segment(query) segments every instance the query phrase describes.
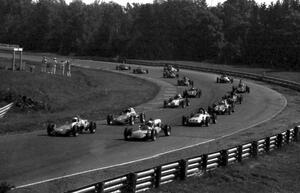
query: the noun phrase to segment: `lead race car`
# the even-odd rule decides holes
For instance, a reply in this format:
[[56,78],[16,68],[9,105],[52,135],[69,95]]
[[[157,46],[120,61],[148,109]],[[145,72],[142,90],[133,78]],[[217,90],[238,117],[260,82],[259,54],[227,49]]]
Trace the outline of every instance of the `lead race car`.
[[47,127],[47,134],[50,136],[64,135],[69,136],[78,136],[79,133],[87,132],[92,133],[92,134],[96,132],[96,123],[92,121],[89,121],[85,119],[80,118],[79,116],[75,116],[72,120],[71,123],[67,123],[58,127],[53,123],[49,123]]
[[140,139],[147,140],[152,139],[150,140],[155,141],[163,131],[165,136],[170,136],[171,134],[171,126],[169,125],[162,125],[161,120],[162,119],[153,119],[155,120],[149,119],[149,120],[145,122],[146,123],[141,125],[137,128],[139,129],[127,128],[125,128],[124,133],[123,132],[125,141],[126,140],[135,139]]
[[131,70],[131,67],[128,65],[120,64],[122,65],[117,65],[116,68],[116,70],[123,70],[121,71],[126,70]]
[[219,83],[233,83],[233,78],[226,75],[227,74],[222,74],[219,78],[218,76],[216,82]]
[[193,86],[193,84],[194,84],[192,80],[191,80],[187,77],[183,77],[182,79],[178,79],[177,81],[177,85],[180,86]]
[[190,100],[188,98],[184,98],[179,94],[178,94],[173,97],[169,98],[169,99],[164,101],[164,108],[169,108],[167,107],[171,108],[180,107],[185,108],[185,107],[190,105]]
[[217,118],[215,114],[210,114],[205,110],[202,108],[200,108],[198,113],[193,114],[189,117],[190,116],[183,116],[182,119],[182,125],[189,126],[204,126],[202,125],[209,126],[210,122],[214,124],[216,123],[216,120]]
[[134,125],[134,123],[138,120],[142,123],[146,122],[145,121],[145,113],[141,113],[139,114],[134,110],[135,109],[131,107],[129,108],[124,110],[117,116],[111,115],[113,114],[107,115],[107,124],[110,125],[123,125],[125,124]]
[[149,72],[149,70],[148,69],[144,69],[144,68],[139,67],[134,69],[133,68],[133,73],[136,74],[148,74]]
[[178,71],[179,73],[179,68],[177,67],[178,68],[171,66],[173,65],[167,64],[164,66],[163,73],[163,77],[166,78],[178,78],[179,76]]
[[163,73],[163,77],[166,78],[178,78],[179,76],[177,72],[171,71],[164,71]]
[[198,89],[194,87],[191,87],[191,88],[187,90],[187,88],[183,93],[183,97],[186,98],[200,98],[202,94],[202,93],[201,89]]
[[246,85],[246,84],[242,82],[242,81],[241,79],[237,87],[235,86],[232,87],[232,92],[243,93],[250,93],[250,87]]

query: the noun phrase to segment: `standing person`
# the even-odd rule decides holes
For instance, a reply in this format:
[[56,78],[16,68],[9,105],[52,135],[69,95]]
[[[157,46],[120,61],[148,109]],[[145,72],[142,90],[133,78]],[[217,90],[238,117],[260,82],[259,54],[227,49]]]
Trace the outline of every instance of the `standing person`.
[[67,62],[67,59],[66,61],[62,61],[61,64],[61,73],[64,77],[65,71],[65,66]]
[[67,60],[66,69],[67,67],[67,76],[71,77],[71,64],[69,60]]
[[56,58],[53,58],[53,66],[52,73],[55,74],[56,74],[57,60]]
[[46,72],[47,67],[47,63],[48,61],[46,57],[44,56],[43,56],[41,68],[41,72]]

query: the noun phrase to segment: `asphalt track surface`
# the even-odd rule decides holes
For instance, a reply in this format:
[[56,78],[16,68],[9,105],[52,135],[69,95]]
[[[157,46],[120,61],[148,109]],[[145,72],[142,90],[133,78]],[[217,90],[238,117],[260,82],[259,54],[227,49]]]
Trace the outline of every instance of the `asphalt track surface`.
[[[231,90],[231,84],[216,84],[215,82],[217,75],[206,73],[184,70],[180,70],[180,76],[187,76],[193,80],[195,87],[201,88],[203,96],[199,99],[192,99],[190,107],[183,109],[166,109],[162,108],[163,100],[173,95],[177,92],[182,92],[184,87],[176,87],[176,79],[166,79],[162,78],[162,67],[147,67],[150,71],[148,75],[133,75],[148,79],[162,86],[162,88],[158,95],[152,100],[144,104],[137,107],[136,110],[146,112],[146,118],[161,118],[163,123],[172,125],[172,133],[170,137],[159,137],[156,142],[132,141],[124,141],[123,137],[123,133],[125,126],[107,126],[105,121],[97,121],[97,130],[96,134],[84,134],[77,137],[48,137],[45,130],[22,134],[0,136],[0,181],[6,181],[17,186],[27,185],[33,183],[46,181],[68,175],[79,174],[91,170],[95,170],[120,164],[129,162],[133,162],[157,156],[166,152],[174,151],[228,136],[236,133],[268,120],[280,112],[286,106],[286,100],[281,94],[275,91],[248,81],[247,83],[251,89],[251,94],[245,94],[243,103],[236,106],[236,112],[231,115],[227,115],[219,116],[217,124],[206,127],[185,127],[181,126],[181,116],[188,115],[200,107],[206,107],[214,102],[218,101],[227,91]],[[77,60],[72,63],[84,67],[115,71],[115,64],[102,62],[97,62],[85,60]],[[25,59],[40,61],[41,57],[28,56],[24,55]],[[130,72],[120,72],[126,74],[133,74]],[[237,85],[237,80],[233,83]]]

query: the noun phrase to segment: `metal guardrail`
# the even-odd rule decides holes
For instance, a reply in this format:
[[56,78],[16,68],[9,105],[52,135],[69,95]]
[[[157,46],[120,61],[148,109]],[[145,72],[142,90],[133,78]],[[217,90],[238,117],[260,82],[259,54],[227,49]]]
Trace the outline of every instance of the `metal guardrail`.
[[11,103],[1,108],[0,109],[0,118],[3,118],[8,111],[9,110],[10,110],[14,103]]
[[279,148],[291,142],[299,140],[299,133],[300,125],[278,134],[248,143],[212,153],[200,155],[200,156],[165,164],[157,167],[148,169],[109,180],[88,186],[84,188],[69,192],[76,193],[120,193],[124,192],[129,193],[135,193],[144,191],[152,188],[156,188],[163,184],[171,182],[175,180],[183,180],[191,176],[204,174],[208,171],[210,171],[220,167],[224,167],[228,165],[241,162],[246,159],[252,158]]

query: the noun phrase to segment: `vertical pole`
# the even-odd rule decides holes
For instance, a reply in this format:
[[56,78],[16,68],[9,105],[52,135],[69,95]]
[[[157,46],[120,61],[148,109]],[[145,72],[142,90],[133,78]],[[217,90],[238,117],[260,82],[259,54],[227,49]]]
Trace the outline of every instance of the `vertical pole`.
[[98,193],[103,193],[104,191],[104,182],[103,182],[96,184],[95,188],[95,192]]
[[242,162],[242,159],[243,149],[242,145],[239,145],[237,148],[237,158],[238,162]]
[[12,66],[12,70],[15,71],[15,51],[13,51],[13,57]]
[[207,154],[203,154],[202,157],[202,162],[201,166],[203,166],[201,168],[203,172],[206,172],[207,166],[207,161],[208,157]]
[[257,141],[253,141],[252,143],[251,150],[251,156],[253,157],[257,157],[258,153],[258,142]]
[[183,180],[185,180],[187,176],[187,161],[185,160],[181,160],[180,163],[180,172],[179,176],[180,174],[180,179]]
[[131,193],[135,193],[136,187],[137,175],[135,173],[131,173],[127,175],[127,183],[126,185],[128,186],[124,187],[125,188],[125,192]]
[[20,70],[25,70],[23,65],[22,56],[22,51],[20,51]]
[[228,154],[227,150],[223,150],[219,153],[221,154],[219,162],[219,165],[224,167],[228,165]]
[[294,141],[297,142],[298,141],[299,131],[299,126],[296,126],[294,129]]
[[290,130],[287,130],[286,133],[286,139],[285,140],[287,144],[289,143],[290,139]]
[[283,137],[281,133],[277,135],[277,145],[276,143],[278,149],[279,148],[282,146],[282,141]]
[[160,186],[161,176],[161,170],[162,170],[161,166],[158,166],[155,171],[155,178],[154,183],[156,188]]
[[266,137],[265,142],[265,151],[268,152],[270,151],[270,137]]

